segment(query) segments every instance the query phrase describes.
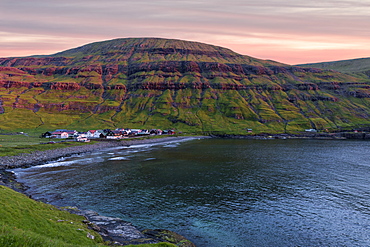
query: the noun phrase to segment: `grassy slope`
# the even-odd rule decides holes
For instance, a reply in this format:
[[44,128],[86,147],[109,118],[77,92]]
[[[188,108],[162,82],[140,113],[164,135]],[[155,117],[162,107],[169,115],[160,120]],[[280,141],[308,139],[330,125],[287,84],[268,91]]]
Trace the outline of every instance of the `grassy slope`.
[[[35,201],[30,199],[24,195],[16,192],[4,186],[0,186],[0,246],[97,246],[102,243],[102,239],[98,234],[91,230],[87,229],[86,225],[82,223],[84,217],[71,214],[61,211],[50,205]],[[94,241],[87,237],[88,233],[95,236]]]
[[[82,113],[78,111],[67,111],[57,112],[41,109],[37,113],[26,109],[13,109],[6,106],[6,112],[0,115],[1,128],[10,131],[32,131],[40,133],[58,128],[68,128],[82,130],[123,127],[136,128],[159,128],[163,129],[176,128],[181,131],[191,133],[199,133],[205,131],[219,131],[229,133],[244,133],[246,128],[252,128],[256,132],[271,132],[297,131],[312,127],[320,129],[325,128],[349,127],[364,123],[366,118],[362,117],[363,113],[368,116],[370,102],[368,98],[362,99],[318,91],[260,91],[256,89],[239,91],[211,89],[204,90],[182,89],[168,92],[156,91],[136,91],[127,94],[128,99],[122,102],[119,112],[112,110],[101,114],[87,113]],[[338,98],[339,102],[302,100],[302,98],[325,96],[327,94],[329,98]],[[360,89],[354,88],[352,91],[369,93],[367,88]],[[287,100],[295,96],[298,100],[294,102]],[[329,106],[331,111],[326,111]]]
[[355,75],[363,76],[364,78],[368,78],[370,75],[370,58],[361,58],[357,59],[345,60],[319,63],[303,64],[297,66],[306,67],[310,67],[324,69],[328,69],[338,71],[343,73],[347,73]]
[[[41,202],[35,201],[22,194],[0,185],[0,246],[6,247],[9,246],[45,247],[57,247],[61,246],[65,247],[92,246],[105,246],[100,235],[93,231],[88,229],[86,225],[81,222],[86,218],[76,215],[58,209],[53,206]],[[159,244],[152,244],[134,245],[138,247],[175,247],[175,245],[167,243],[161,243]],[[87,237],[88,233],[95,237],[94,240]]]
[[[33,76],[21,71],[4,71],[0,73],[7,80],[27,82],[68,82],[83,85],[91,83],[107,86],[122,85],[131,86],[131,90],[96,89],[89,90],[82,86],[74,90],[57,90],[44,87],[31,88],[25,87],[0,88],[0,98],[5,112],[0,115],[0,129],[8,131],[26,131],[33,130],[39,133],[58,128],[66,128],[84,130],[106,128],[176,128],[181,131],[190,133],[219,132],[234,134],[245,134],[247,128],[252,128],[255,133],[276,133],[301,131],[307,128],[327,129],[352,128],[367,124],[370,113],[370,89],[368,80],[331,71],[313,72],[259,73],[243,74],[237,75],[227,70],[205,70],[201,72],[190,72],[180,73],[181,67],[168,71],[166,67],[149,71],[139,71],[133,74],[117,73],[108,77],[89,70],[88,66],[140,66],[146,69],[151,67],[147,63],[174,61],[180,62],[191,61],[226,67],[230,64],[244,64],[256,66],[286,66],[275,62],[260,60],[237,54],[227,49],[194,42],[154,39],[117,39],[117,40],[95,43],[57,54],[57,56],[68,56],[69,62],[63,68],[76,68],[76,74],[68,75],[52,75],[40,74]],[[194,89],[190,86],[184,89],[174,90],[143,90],[132,87],[144,83],[155,83],[192,85],[199,83],[206,83],[214,85],[247,85],[256,87],[246,90],[225,90],[213,88]],[[305,89],[298,85],[316,83],[319,90]],[[155,49],[182,49],[186,51],[163,53]],[[329,88],[332,83],[340,83],[340,89]],[[39,69],[51,65],[38,66],[24,66]],[[44,105],[39,109],[35,109],[34,104]],[[358,95],[366,96],[359,99]],[[282,91],[282,87],[289,88]],[[346,84],[355,82],[359,84]]]

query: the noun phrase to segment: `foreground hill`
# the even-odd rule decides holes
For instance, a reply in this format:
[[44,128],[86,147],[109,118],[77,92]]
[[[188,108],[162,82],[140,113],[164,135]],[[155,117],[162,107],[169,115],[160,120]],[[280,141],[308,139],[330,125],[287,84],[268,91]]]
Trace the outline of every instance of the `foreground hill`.
[[[0,246],[65,246],[108,246],[103,244],[103,239],[95,232],[88,229],[87,225],[81,222],[86,219],[81,216],[73,215],[49,205],[39,202],[33,200],[4,186],[0,185],[0,213]],[[87,237],[87,235],[94,236],[93,239]]]
[[[9,188],[2,185],[0,180],[0,246],[16,246],[39,247],[81,247],[86,246],[93,247],[113,246],[112,242],[103,242],[103,238],[96,232],[90,229],[89,224],[83,216],[73,214],[58,209],[54,206],[33,200],[24,195],[14,191]],[[180,246],[181,242],[177,245],[165,242],[154,244],[129,244],[130,242],[126,241],[128,247],[173,247]],[[148,232],[153,232],[162,237],[169,236],[178,237],[183,240],[183,246],[193,246],[189,241],[185,241],[177,234],[170,231],[163,230],[157,234],[157,231],[145,230]],[[151,239],[146,238],[144,239],[134,239],[132,243],[145,242]],[[103,219],[110,218],[102,216]],[[160,235],[162,231],[165,235]],[[96,229],[100,227],[93,227]]]
[[128,38],[94,43],[48,56],[17,58],[0,58],[0,129],[9,130],[35,129],[40,132],[47,129],[64,128],[85,129],[122,127],[141,128],[176,128],[181,131],[189,132],[216,132],[242,134],[252,128],[254,133],[268,132],[275,133],[302,131],[307,128],[326,129],[348,128],[365,126],[370,116],[370,84],[369,80],[333,71],[328,71],[315,68],[302,68],[240,55],[228,49],[195,42],[149,38]]

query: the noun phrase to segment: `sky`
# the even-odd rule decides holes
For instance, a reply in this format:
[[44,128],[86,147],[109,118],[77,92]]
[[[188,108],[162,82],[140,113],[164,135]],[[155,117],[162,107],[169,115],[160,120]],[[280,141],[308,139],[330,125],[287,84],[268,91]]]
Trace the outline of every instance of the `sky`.
[[228,48],[238,53],[262,59],[268,59],[290,64],[297,64],[370,57],[370,0],[212,0],[48,0],[0,0],[0,57],[8,57],[51,54],[90,43],[117,38],[144,37],[155,37],[196,41]]

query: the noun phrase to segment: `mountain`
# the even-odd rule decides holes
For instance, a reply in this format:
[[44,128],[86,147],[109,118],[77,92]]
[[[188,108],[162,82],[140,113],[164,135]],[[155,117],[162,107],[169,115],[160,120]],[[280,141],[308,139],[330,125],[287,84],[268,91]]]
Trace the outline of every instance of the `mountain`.
[[321,68],[319,69],[333,70],[344,73],[365,78],[370,78],[370,58],[360,58],[358,59],[354,59],[337,61],[329,62],[315,63],[296,65],[302,67]]
[[0,128],[7,131],[34,130],[39,132],[57,128],[64,128],[84,130],[102,128],[174,128],[184,132],[199,133],[209,132],[218,133],[243,134],[252,128],[254,133],[278,133],[302,131],[307,128],[326,129],[352,128],[369,125],[370,109],[370,83],[368,79],[349,75],[330,70],[292,66],[272,61],[258,59],[238,54],[228,49],[196,42],[153,38],[127,38],[94,43],[47,56],[16,58],[0,58]]

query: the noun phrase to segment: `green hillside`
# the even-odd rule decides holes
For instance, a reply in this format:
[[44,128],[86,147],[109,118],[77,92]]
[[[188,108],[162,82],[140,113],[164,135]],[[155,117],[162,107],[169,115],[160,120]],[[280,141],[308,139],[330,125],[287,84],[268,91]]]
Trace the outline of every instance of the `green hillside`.
[[[70,214],[64,211],[61,211],[50,205],[34,201],[23,195],[3,186],[0,186],[0,246],[78,246],[103,246],[103,241],[101,237],[93,231],[88,229],[86,225],[82,223],[85,217]],[[87,235],[95,236],[94,239],[88,238]]]
[[356,59],[337,61],[329,62],[317,63],[305,64],[299,65],[297,66],[303,67],[307,67],[318,68],[328,70],[334,70],[343,73],[347,73],[356,76],[368,79],[369,77],[370,79],[370,58],[358,58],[360,59]]
[[[96,232],[90,229],[83,222],[85,217],[71,214],[66,211],[62,211],[51,205],[33,200],[24,195],[14,191],[4,186],[0,185],[0,246],[5,247],[11,246],[20,247],[57,247],[108,246],[109,242],[104,242],[101,236]],[[177,245],[162,242],[164,243],[152,244],[129,245],[127,246],[148,247],[174,247]]]
[[292,133],[309,128],[334,130],[356,128],[370,125],[370,80],[362,76],[355,76],[328,70],[297,67],[241,55],[225,48],[190,41],[147,38],[131,38],[98,42],[44,57],[10,58],[0,58],[0,131],[29,131],[42,132],[49,129],[63,128],[83,130],[113,128],[159,128],[163,129],[174,128],[180,131],[194,133],[215,133],[246,134],[248,129],[253,129],[253,133]]

